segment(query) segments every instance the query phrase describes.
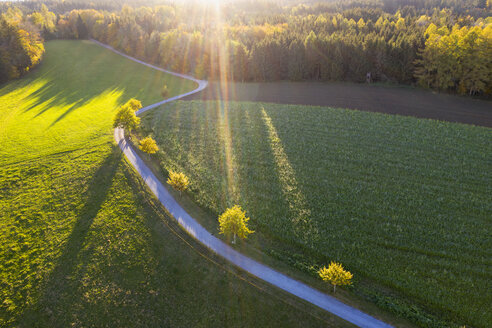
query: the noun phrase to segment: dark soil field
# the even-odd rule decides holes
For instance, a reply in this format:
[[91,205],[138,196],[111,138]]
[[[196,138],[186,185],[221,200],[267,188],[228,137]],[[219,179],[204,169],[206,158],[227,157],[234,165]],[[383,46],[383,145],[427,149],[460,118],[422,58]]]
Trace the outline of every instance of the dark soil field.
[[229,83],[221,85],[217,83],[211,83],[207,89],[186,99],[215,100],[219,99],[241,101],[270,102],[277,103],[327,106],[339,108],[346,108],[367,111],[435,119],[452,122],[457,122],[482,126],[492,127],[492,102],[484,100],[473,99],[451,95],[441,94],[425,90],[405,87],[342,83],[284,82],[275,82],[271,83]]

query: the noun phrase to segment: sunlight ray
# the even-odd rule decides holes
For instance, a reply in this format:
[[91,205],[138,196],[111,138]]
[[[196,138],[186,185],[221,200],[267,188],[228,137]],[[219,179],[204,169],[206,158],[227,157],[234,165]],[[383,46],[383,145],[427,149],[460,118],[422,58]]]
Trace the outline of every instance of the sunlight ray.
[[237,185],[236,173],[237,171],[236,158],[233,151],[232,141],[229,118],[228,111],[228,102],[217,102],[217,112],[220,122],[217,127],[218,129],[218,134],[221,140],[223,151],[225,169],[226,187],[227,189],[225,195],[226,206],[230,206],[229,202],[236,203],[239,201],[239,197]]
[[312,244],[318,237],[318,231],[314,222],[310,219],[311,213],[306,200],[299,187],[295,172],[290,163],[281,141],[271,119],[262,107],[262,117],[268,132],[270,144],[276,163],[278,176],[282,187],[282,192],[289,205],[289,210],[293,217],[292,220],[294,227],[294,232],[304,243]]

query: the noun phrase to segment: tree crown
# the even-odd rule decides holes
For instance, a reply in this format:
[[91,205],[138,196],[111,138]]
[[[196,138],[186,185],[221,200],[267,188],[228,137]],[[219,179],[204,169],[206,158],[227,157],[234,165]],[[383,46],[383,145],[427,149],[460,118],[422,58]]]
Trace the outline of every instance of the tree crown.
[[159,148],[158,147],[155,141],[152,137],[146,137],[140,141],[140,145],[139,148],[144,152],[149,154],[153,154],[157,152]]
[[246,217],[246,212],[242,210],[240,206],[236,205],[228,209],[218,218],[220,226],[220,233],[227,235],[236,235],[242,239],[245,239],[250,234],[254,232],[247,227],[247,223],[250,219]]
[[342,264],[335,262],[331,262],[328,268],[324,267],[318,271],[319,276],[325,281],[330,282],[334,286],[349,285],[352,283],[351,280],[353,278],[353,274],[348,271],[344,270]]
[[135,112],[142,108],[142,105],[140,101],[136,99],[132,98],[127,103],[126,102],[124,106],[128,106],[131,110],[135,111]]
[[120,107],[114,118],[114,120],[113,127],[117,127],[125,129],[130,131],[137,128],[140,123],[140,118],[136,117],[135,112],[136,111],[132,110],[129,106],[123,105],[125,106]]
[[175,189],[181,192],[187,189],[189,184],[189,180],[187,176],[183,173],[181,172],[177,172],[170,170],[169,173],[169,177],[167,181],[167,183],[173,187]]

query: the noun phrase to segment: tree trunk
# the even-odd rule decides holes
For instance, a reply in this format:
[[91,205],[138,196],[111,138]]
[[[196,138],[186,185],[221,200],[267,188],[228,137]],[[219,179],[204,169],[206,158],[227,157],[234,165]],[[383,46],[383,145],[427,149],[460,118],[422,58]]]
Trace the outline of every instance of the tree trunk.
[[334,289],[334,294],[336,291],[336,285],[333,285]]
[[236,242],[236,234],[233,235],[233,240],[232,244],[235,244]]

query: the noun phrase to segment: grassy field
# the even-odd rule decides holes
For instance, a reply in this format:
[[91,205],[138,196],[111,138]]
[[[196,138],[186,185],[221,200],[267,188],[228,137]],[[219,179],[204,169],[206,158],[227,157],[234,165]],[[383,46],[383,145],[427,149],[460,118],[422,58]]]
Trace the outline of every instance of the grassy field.
[[308,272],[332,260],[340,261],[357,276],[355,291],[425,327],[442,327],[451,322],[485,328],[492,321],[490,284],[491,270],[490,218],[492,211],[492,181],[491,177],[492,131],[487,128],[406,117],[318,107],[240,102],[188,101],[169,104],[158,110],[143,114],[141,132],[154,135],[161,149],[158,154],[164,176],[169,169],[184,171],[191,179],[190,196],[210,213],[199,218],[212,231],[218,231],[216,217],[228,206],[238,203],[246,210],[255,233],[247,243],[259,245],[272,255]]
[[195,88],[193,84],[143,67],[89,42],[67,41],[53,41],[46,44],[46,56],[41,66],[22,79],[0,86],[0,259],[0,327],[203,327],[218,326],[339,327],[347,324],[283,294],[275,295],[269,288],[234,270],[209,254],[177,228],[123,158],[113,141],[112,119],[117,106],[132,97],[140,98],[145,105],[158,101],[162,84],[167,83],[172,95]]

